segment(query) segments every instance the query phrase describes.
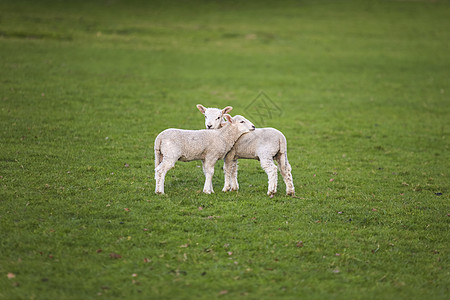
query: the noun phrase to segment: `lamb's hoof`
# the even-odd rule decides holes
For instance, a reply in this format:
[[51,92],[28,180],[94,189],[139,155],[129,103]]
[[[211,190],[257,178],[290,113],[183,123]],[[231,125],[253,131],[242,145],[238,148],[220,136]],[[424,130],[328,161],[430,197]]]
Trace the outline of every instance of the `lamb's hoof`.
[[155,191],[155,193],[159,195],[163,195],[165,193],[160,191]]
[[208,194],[214,193],[214,191],[206,190],[204,190],[203,193]]
[[276,192],[269,191],[267,194],[270,198],[273,198]]
[[289,191],[285,194],[288,196],[296,197],[295,196],[295,191]]
[[231,190],[229,187],[224,187],[222,190],[222,192],[227,192]]

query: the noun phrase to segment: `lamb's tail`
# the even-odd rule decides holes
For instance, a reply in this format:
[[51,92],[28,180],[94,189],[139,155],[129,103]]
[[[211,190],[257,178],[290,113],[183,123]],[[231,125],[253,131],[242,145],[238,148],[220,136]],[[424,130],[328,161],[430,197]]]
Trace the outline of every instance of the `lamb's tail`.
[[161,144],[161,139],[159,134],[155,140],[154,148],[155,156],[155,169],[158,167],[161,162],[163,158],[163,156],[160,150]]

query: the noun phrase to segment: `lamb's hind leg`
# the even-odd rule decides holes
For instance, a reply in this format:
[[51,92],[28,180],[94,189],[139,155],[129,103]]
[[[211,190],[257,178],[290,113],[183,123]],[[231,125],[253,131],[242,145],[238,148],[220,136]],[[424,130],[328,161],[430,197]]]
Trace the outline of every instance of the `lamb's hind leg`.
[[155,178],[156,182],[155,187],[155,193],[160,194],[164,194],[164,186],[165,176],[168,171],[172,168],[174,167],[176,160],[164,157],[162,161],[155,169]]
[[295,190],[293,181],[292,172],[291,174],[292,169],[287,159],[287,157],[286,153],[281,153],[275,157],[278,164],[280,171],[286,186],[286,194],[291,196],[295,196]]
[[276,193],[277,189],[277,168],[275,164],[274,163],[272,158],[261,158],[260,156],[260,163],[262,168],[264,169],[267,174],[268,178],[268,190],[267,194],[271,197]]

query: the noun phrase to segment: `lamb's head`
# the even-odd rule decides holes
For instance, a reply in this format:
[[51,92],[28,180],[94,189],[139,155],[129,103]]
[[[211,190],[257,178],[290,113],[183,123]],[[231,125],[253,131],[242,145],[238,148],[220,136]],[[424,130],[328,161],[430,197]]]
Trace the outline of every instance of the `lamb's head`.
[[255,130],[255,126],[248,120],[242,116],[241,115],[237,115],[233,117],[232,118],[229,114],[225,114],[224,116],[227,121],[232,125],[230,126],[235,126],[237,127],[239,132],[242,134]]
[[221,110],[217,108],[206,108],[202,105],[198,103],[197,107],[201,113],[205,116],[205,127],[208,129],[218,129],[222,127],[222,120],[224,116],[224,114],[228,113],[233,109],[230,105]]

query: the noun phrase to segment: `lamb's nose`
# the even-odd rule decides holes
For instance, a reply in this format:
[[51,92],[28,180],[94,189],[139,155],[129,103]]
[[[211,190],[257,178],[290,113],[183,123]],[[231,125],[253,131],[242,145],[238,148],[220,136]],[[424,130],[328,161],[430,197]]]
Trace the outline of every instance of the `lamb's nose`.
[[207,125],[207,128],[210,129],[211,129],[212,125]]

